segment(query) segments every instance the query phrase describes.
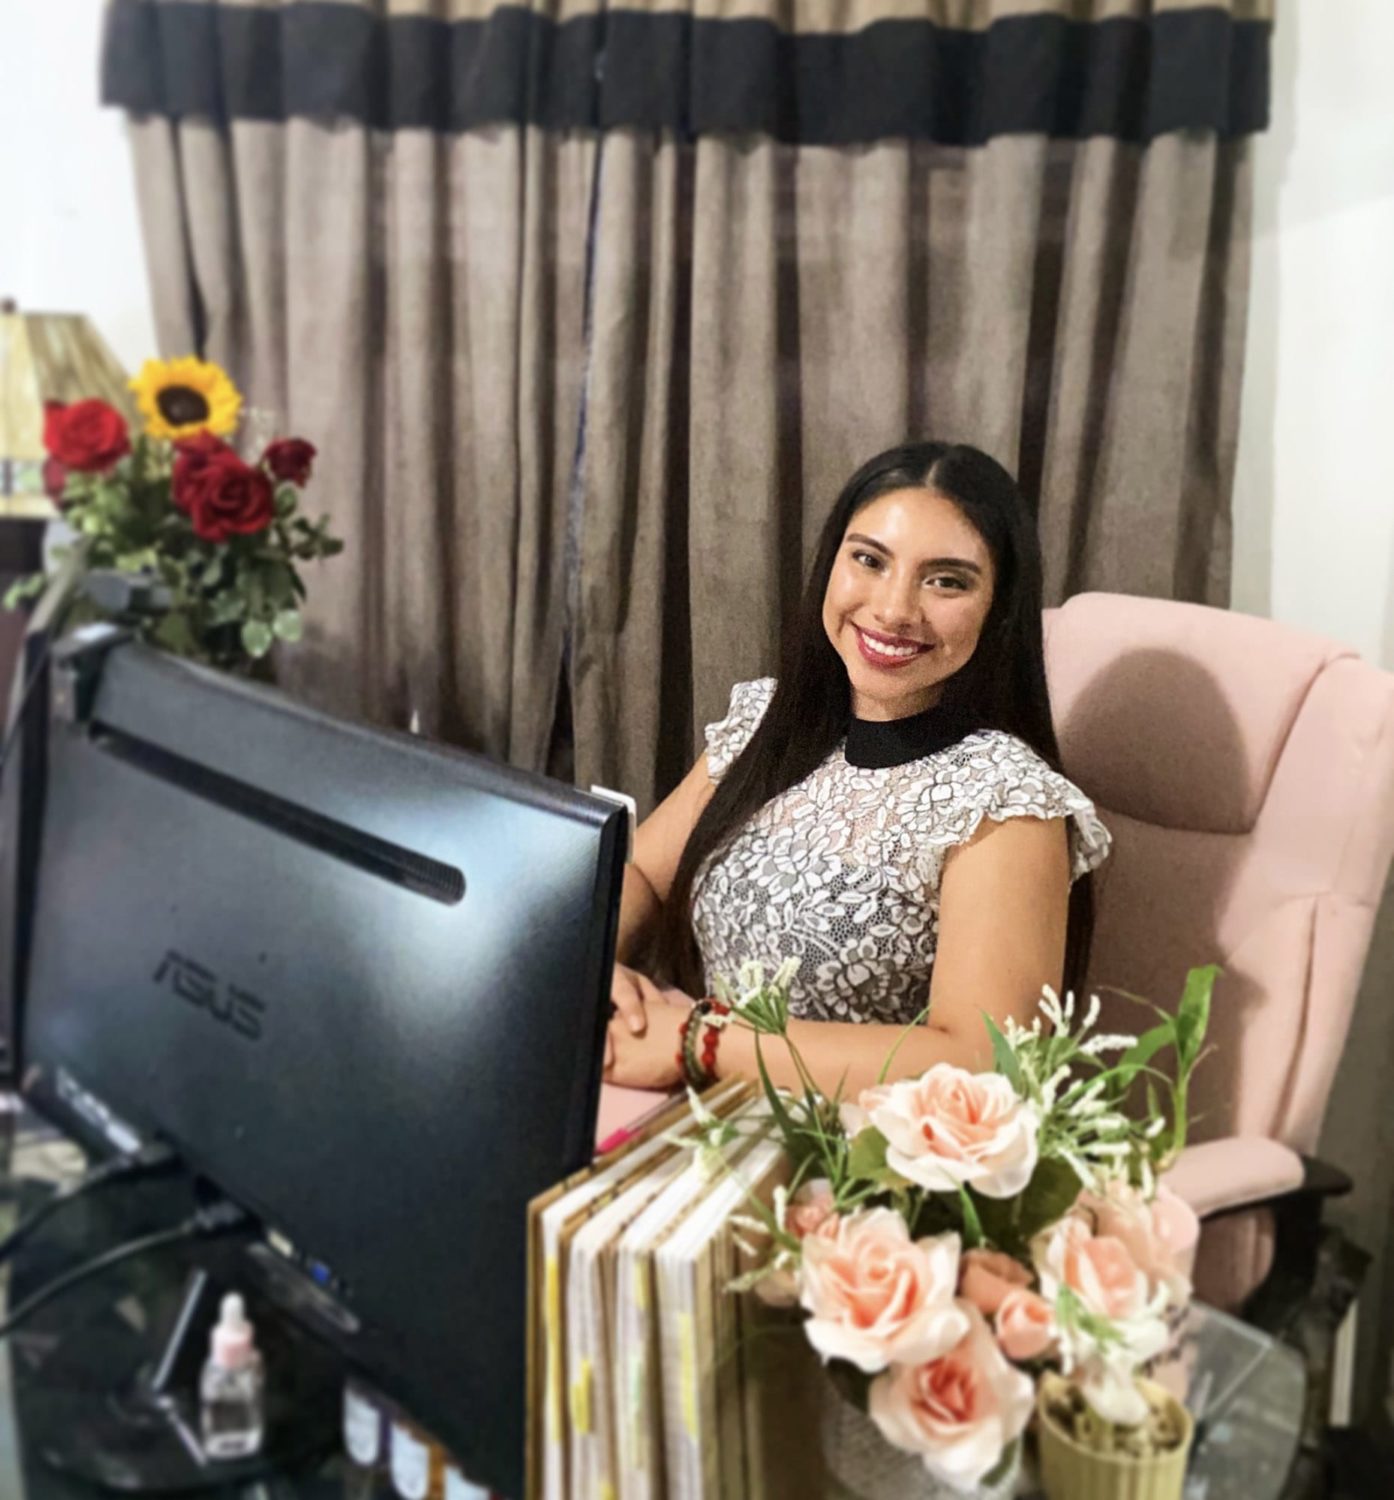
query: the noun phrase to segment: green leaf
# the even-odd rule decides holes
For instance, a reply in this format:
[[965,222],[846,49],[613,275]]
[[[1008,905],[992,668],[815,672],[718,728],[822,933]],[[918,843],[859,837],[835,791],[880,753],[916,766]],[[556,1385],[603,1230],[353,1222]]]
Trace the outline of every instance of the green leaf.
[[1010,1043],[990,1015],[984,1012],[983,1017],[990,1034],[996,1071],[1006,1077],[1019,1096],[1023,1091],[1023,1082],[1018,1060]]
[[29,600],[41,594],[48,580],[46,574],[39,573],[18,579],[6,590],[3,600],[3,608],[10,610],[16,609]]
[[163,616],[154,630],[154,640],[165,649],[180,656],[194,656],[198,654],[198,644],[186,615],[178,611],[173,611]]
[[886,1166],[886,1155],[888,1143],[884,1135],[875,1127],[867,1126],[852,1141],[848,1158],[847,1169],[850,1176],[856,1178],[871,1179]]
[[1183,1073],[1191,1070],[1198,1061],[1207,1031],[1213,988],[1221,969],[1216,964],[1191,969],[1188,973],[1176,1020],[1178,1062]]
[[209,606],[208,623],[214,626],[229,624],[240,621],[244,618],[246,610],[245,599],[233,588],[228,588],[214,595]]
[[296,490],[291,485],[283,485],[275,491],[275,503],[276,515],[281,519],[286,519],[293,515],[297,507],[298,499]]
[[1169,1017],[1142,1035],[1138,1040],[1122,1057],[1117,1065],[1123,1085],[1127,1086],[1157,1052],[1174,1041],[1176,1030],[1175,1022]]
[[978,1249],[984,1242],[985,1237],[982,1224],[972,1196],[965,1186],[959,1185],[959,1196],[963,1214],[963,1231],[964,1249]]
[[272,627],[275,637],[288,642],[300,641],[303,633],[303,620],[299,612],[293,609],[283,610],[276,615]]
[[1018,1198],[1002,1200],[976,1196],[975,1201],[983,1231],[994,1244],[1010,1253],[1023,1253],[1033,1236],[1058,1221],[1075,1202],[1081,1187],[1078,1177],[1067,1163],[1055,1157],[1043,1157],[1038,1162],[1028,1185]]
[[882,1065],[876,1081],[878,1086],[884,1084],[895,1057],[906,1039],[913,1031],[927,1020],[930,1008],[926,1006],[900,1033]]
[[241,639],[244,648],[251,657],[259,659],[267,654],[274,640],[272,629],[262,621],[253,619],[245,621],[241,629]]
[[201,585],[207,589],[216,588],[222,580],[224,568],[224,557],[220,554],[209,558],[204,564],[199,575]]
[[792,1147],[798,1128],[791,1118],[778,1092],[771,1081],[763,1059],[760,1036],[757,1031],[754,1038],[757,1067],[766,1096],[771,1108],[771,1112],[787,1144]]

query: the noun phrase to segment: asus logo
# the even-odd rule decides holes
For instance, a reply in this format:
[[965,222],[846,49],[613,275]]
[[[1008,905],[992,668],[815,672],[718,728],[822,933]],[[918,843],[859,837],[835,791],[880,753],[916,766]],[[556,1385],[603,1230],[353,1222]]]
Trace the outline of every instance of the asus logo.
[[214,1019],[250,1041],[258,1041],[263,1034],[262,1019],[266,1009],[265,1001],[235,985],[221,983],[211,971],[176,950],[168,950],[153,975],[156,984],[168,987],[177,996],[191,1005],[206,1012]]

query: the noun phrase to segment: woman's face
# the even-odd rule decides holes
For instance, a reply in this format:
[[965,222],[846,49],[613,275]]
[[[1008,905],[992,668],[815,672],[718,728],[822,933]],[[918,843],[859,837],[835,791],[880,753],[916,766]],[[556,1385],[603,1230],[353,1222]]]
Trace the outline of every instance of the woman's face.
[[986,543],[953,502],[933,491],[909,487],[880,496],[854,514],[835,559],[824,599],[823,624],[849,675],[854,715],[862,719],[889,720],[915,714],[937,703],[944,682],[968,662],[975,649],[993,598],[993,566]]

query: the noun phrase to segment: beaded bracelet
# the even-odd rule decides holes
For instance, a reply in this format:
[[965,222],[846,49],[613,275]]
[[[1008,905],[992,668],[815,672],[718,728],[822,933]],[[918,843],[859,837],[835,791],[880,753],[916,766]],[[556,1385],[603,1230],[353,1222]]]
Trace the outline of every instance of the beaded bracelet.
[[[721,1033],[731,1008],[720,1001],[704,999],[695,1004],[680,1027],[680,1047],[676,1058],[686,1083],[695,1090],[706,1089],[716,1080],[716,1057]],[[698,1032],[702,1034],[699,1057]]]

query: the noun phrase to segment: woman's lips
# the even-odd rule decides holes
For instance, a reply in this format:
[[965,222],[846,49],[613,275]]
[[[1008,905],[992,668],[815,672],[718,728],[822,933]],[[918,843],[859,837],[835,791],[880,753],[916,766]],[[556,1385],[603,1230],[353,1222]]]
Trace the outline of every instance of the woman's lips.
[[[915,661],[932,648],[924,644],[895,642],[895,638],[875,637],[853,625],[857,638],[860,654],[870,664],[883,670],[897,670]],[[902,648],[912,644],[916,646],[912,651]],[[874,642],[882,645],[888,649],[878,649]]]

